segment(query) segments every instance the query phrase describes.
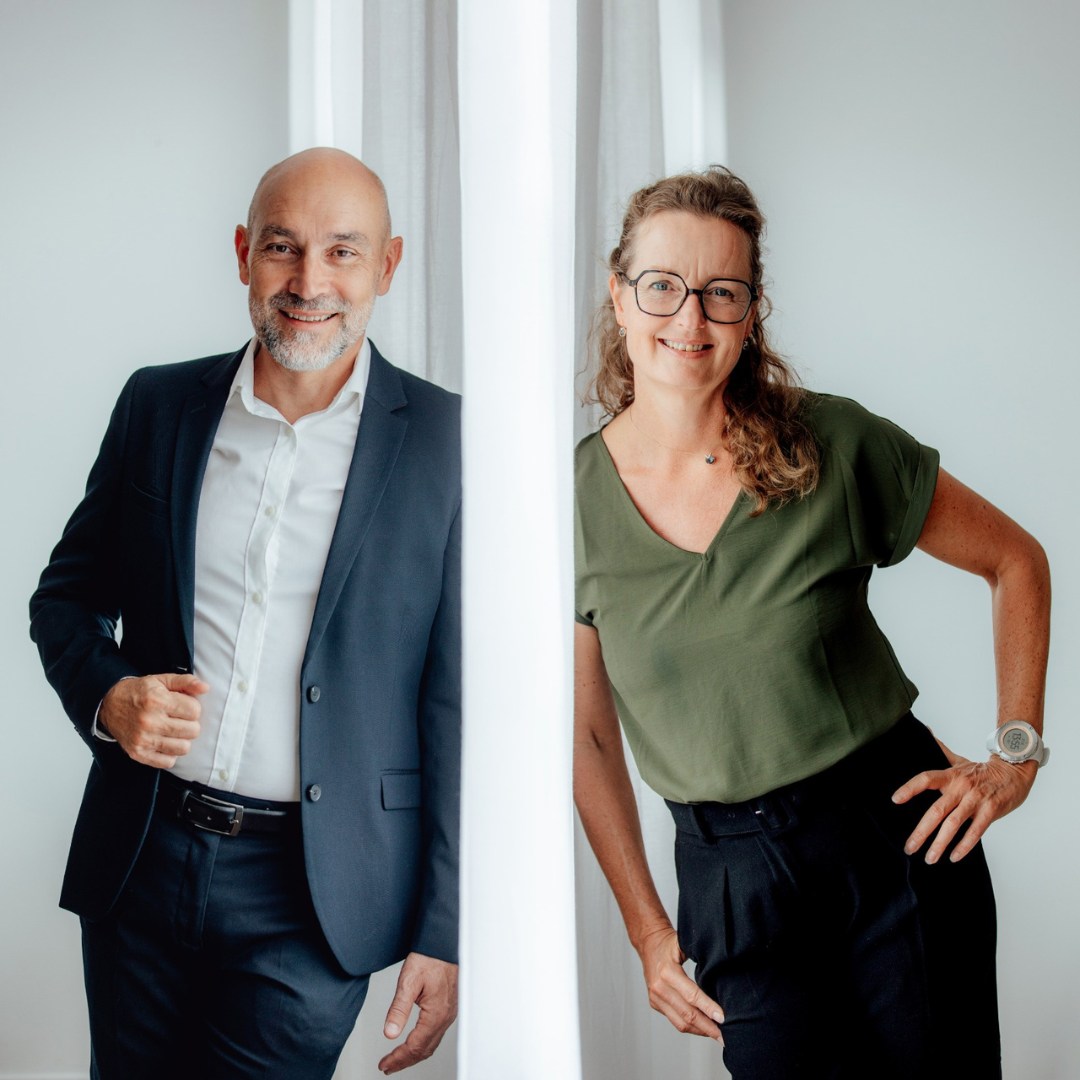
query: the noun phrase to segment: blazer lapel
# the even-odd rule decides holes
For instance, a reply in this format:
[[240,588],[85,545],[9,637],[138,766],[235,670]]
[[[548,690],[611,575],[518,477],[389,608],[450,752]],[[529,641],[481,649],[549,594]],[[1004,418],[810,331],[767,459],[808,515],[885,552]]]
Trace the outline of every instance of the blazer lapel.
[[189,657],[193,657],[193,637],[196,524],[202,482],[214,437],[237,369],[246,349],[246,344],[239,352],[215,365],[202,379],[198,388],[184,402],[181,408],[175,452],[171,499],[174,564],[182,626]]
[[305,664],[315,651],[337,604],[343,587],[365,537],[373,516],[385,491],[404,438],[409,420],[399,411],[407,402],[399,374],[372,345],[370,369],[354,451],[315,609],[304,659]]

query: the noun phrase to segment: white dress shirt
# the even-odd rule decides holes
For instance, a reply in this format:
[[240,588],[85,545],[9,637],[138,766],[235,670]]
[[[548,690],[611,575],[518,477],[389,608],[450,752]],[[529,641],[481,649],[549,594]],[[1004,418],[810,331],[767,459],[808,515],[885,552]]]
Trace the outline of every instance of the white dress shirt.
[[200,497],[196,536],[194,618],[194,673],[211,686],[202,699],[201,731],[187,756],[179,758],[172,774],[219,789],[272,800],[299,800],[299,752],[300,670],[320,585],[352,458],[370,366],[370,345],[365,339],[349,378],[328,408],[289,423],[276,409],[254,397],[254,338],[240,364],[211,448]]

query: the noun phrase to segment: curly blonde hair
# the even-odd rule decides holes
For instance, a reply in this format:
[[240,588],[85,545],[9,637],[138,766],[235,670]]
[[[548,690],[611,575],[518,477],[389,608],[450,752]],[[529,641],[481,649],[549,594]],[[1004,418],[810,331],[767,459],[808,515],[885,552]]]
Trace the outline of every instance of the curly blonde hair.
[[[645,220],[662,211],[679,211],[730,222],[749,237],[751,281],[758,295],[747,345],[723,391],[726,417],[722,440],[733,456],[734,472],[742,487],[757,500],[752,514],[758,515],[772,502],[781,503],[810,494],[818,482],[819,446],[802,418],[806,396],[789,364],[771,348],[764,323],[772,309],[764,290],[761,244],[766,222],[748,186],[727,168],[715,165],[699,173],[690,172],[668,177],[638,191],[629,199],[618,244],[610,254],[608,265],[611,273],[625,280],[629,269],[636,232]],[[634,399],[633,365],[616,321],[613,303],[610,296],[597,312],[592,330],[599,363],[586,400],[599,404],[607,416],[614,417],[630,406]]]

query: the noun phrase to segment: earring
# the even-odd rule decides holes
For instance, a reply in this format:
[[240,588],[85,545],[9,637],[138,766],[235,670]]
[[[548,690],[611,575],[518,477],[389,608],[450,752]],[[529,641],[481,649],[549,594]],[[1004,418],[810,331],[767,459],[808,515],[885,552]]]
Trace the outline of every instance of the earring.
[[624,326],[620,326],[618,331],[618,335],[621,339],[626,337],[626,329]]
[[744,338],[742,345],[742,351],[746,351],[750,344],[750,340],[751,340],[749,336]]

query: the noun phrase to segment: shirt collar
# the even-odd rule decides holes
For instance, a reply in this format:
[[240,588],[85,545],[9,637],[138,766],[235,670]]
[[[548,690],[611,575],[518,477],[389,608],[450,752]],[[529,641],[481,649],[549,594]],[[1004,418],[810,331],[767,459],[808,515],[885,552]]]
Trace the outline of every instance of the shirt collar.
[[[253,337],[248,344],[230,388],[228,405],[238,401],[248,412],[258,415],[278,414],[273,408],[255,397],[254,390],[254,358],[259,338]],[[371,360],[371,344],[365,335],[350,375],[324,413],[347,407],[355,408],[358,415],[361,410],[369,376]]]

